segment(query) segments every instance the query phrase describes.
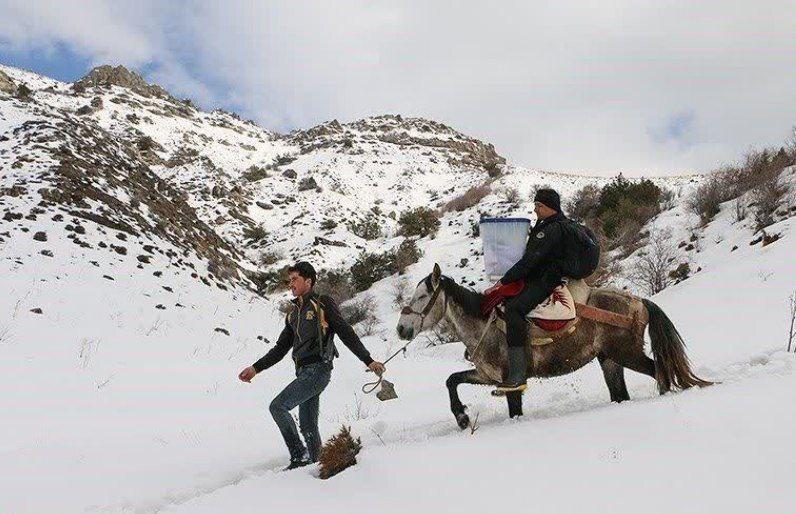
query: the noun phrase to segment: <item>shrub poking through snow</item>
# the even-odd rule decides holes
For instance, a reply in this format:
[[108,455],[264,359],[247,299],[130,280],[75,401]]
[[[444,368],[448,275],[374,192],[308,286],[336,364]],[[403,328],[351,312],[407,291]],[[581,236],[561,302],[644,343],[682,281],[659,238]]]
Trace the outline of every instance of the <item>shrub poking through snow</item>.
[[352,282],[357,291],[364,291],[370,288],[373,283],[391,274],[392,264],[389,254],[379,254],[363,252],[359,256],[356,261],[351,267],[351,276]]
[[417,262],[422,256],[422,250],[419,249],[414,239],[406,239],[395,249],[391,253],[393,260],[393,270],[402,275],[408,266]]
[[362,446],[360,438],[353,439],[350,431],[350,427],[342,426],[340,432],[336,435],[330,438],[322,447],[319,457],[319,475],[321,479],[327,479],[341,472],[347,468],[356,464],[356,456],[362,448]]
[[409,237],[414,236],[425,237],[436,233],[440,224],[439,215],[435,210],[422,206],[414,209],[407,210],[402,212],[398,221],[399,227],[398,234]]
[[373,283],[396,273],[402,274],[406,267],[417,262],[422,255],[422,251],[417,246],[414,240],[406,239],[398,247],[382,254],[362,252],[351,268],[351,280],[357,291],[367,290]]
[[375,240],[382,236],[382,232],[378,217],[375,213],[369,213],[365,218],[357,221],[351,221],[346,225],[350,231],[356,235],[366,240]]
[[340,304],[352,298],[355,294],[356,290],[352,281],[350,272],[342,268],[338,269],[320,271],[315,289],[318,294],[331,296],[336,302]]
[[372,317],[376,307],[375,298],[368,293],[355,300],[351,300],[341,305],[340,306],[340,311],[343,317],[349,324],[354,325],[366,320],[368,317]]
[[480,185],[472,187],[459,196],[449,201],[443,206],[442,211],[447,212],[453,211],[460,212],[473,207],[481,202],[480,201],[491,193],[491,188],[488,183],[485,183]]
[[566,205],[565,210],[571,217],[599,229],[605,236],[605,248],[612,249],[625,246],[629,254],[637,248],[641,228],[653,217],[659,213],[661,200],[671,202],[671,195],[664,194],[659,187],[647,179],[629,180],[620,175],[601,188],[589,184],[575,193]]
[[253,242],[258,242],[263,240],[268,237],[269,233],[264,227],[260,225],[254,226],[248,226],[243,229],[243,237]]
[[250,182],[255,182],[269,177],[269,173],[265,168],[252,165],[245,171],[242,175],[244,179]]
[[689,263],[685,262],[680,264],[673,270],[669,272],[669,277],[674,280],[675,284],[683,281],[690,277],[691,271]]

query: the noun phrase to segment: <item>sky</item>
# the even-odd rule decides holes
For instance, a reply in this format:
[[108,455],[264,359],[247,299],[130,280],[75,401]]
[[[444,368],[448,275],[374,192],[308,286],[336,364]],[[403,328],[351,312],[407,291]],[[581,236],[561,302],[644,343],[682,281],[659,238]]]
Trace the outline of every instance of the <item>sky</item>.
[[212,2],[0,0],[0,62],[67,81],[77,80],[98,64],[123,64],[178,96],[191,98],[205,108],[223,107],[282,133],[333,119],[348,121],[371,115],[394,113],[435,119],[492,144],[514,164],[553,171],[638,176],[705,172],[740,158],[748,149],[781,144],[792,136],[796,118],[796,1],[599,1],[523,2],[441,1],[237,1]]

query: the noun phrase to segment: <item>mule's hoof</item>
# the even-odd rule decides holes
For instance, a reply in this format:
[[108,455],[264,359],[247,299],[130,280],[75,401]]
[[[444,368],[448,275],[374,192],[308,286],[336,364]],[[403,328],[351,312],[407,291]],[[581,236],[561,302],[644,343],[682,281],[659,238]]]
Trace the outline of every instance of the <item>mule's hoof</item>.
[[461,430],[464,430],[468,428],[470,424],[470,419],[468,415],[464,413],[461,413],[456,415],[456,420],[458,425]]

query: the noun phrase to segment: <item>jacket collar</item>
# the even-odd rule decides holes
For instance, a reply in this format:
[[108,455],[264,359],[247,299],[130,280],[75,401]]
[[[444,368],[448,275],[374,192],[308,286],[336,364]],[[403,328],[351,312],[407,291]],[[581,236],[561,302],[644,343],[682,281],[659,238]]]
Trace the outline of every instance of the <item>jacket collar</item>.
[[548,217],[537,221],[536,226],[541,226],[557,221],[561,221],[567,219],[565,215],[560,212],[555,212],[557,213]]
[[290,300],[293,304],[299,307],[305,306],[309,300],[315,297],[314,291],[312,289],[305,294]]

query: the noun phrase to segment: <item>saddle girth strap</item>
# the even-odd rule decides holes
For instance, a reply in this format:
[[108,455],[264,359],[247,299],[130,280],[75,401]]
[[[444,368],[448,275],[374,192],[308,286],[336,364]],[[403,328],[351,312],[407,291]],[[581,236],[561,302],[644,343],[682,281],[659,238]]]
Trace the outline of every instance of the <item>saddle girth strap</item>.
[[598,308],[590,305],[575,302],[577,315],[586,319],[620,328],[629,329],[634,328],[634,318],[629,316],[624,315]]

